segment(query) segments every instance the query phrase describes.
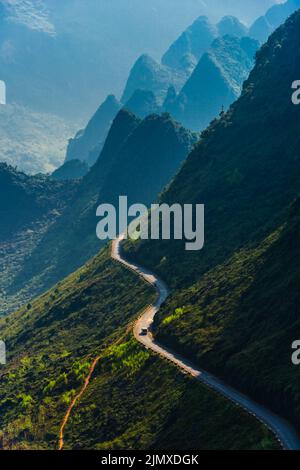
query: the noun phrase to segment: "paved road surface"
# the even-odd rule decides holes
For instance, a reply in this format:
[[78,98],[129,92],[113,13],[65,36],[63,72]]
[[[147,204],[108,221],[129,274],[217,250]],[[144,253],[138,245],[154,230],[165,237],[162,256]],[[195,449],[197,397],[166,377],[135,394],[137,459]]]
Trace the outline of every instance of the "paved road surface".
[[175,352],[168,349],[154,341],[153,335],[149,332],[147,336],[142,336],[140,331],[144,328],[150,328],[156,314],[169,295],[168,288],[164,282],[158,278],[155,274],[139,265],[128,262],[123,256],[121,246],[124,237],[121,236],[112,243],[112,258],[134,272],[150,284],[156,288],[158,294],[157,301],[146,309],[142,315],[135,324],[134,329],[134,335],[137,340],[147,348],[153,351],[176,365],[185,373],[189,374],[209,387],[219,392],[262,422],[270,429],[274,432],[284,449],[291,450],[300,450],[300,439],[294,428],[286,421],[273,413],[266,408],[258,404],[248,397],[237,391],[212,375],[202,370]]

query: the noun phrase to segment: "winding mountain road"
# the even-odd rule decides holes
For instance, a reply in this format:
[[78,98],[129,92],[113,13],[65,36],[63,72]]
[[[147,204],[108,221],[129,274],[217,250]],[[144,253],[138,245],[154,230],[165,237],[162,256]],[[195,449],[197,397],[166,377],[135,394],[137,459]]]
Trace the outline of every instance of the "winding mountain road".
[[294,428],[285,420],[254,401],[245,395],[232,388],[214,376],[199,368],[175,352],[168,349],[156,342],[150,332],[145,336],[140,335],[143,328],[150,329],[156,314],[169,295],[169,290],[165,283],[161,280],[152,272],[136,264],[127,261],[124,257],[121,245],[124,238],[124,234],[112,243],[112,250],[111,255],[114,260],[139,275],[143,280],[151,285],[157,290],[158,296],[156,302],[148,307],[134,325],[134,336],[142,345],[158,354],[165,359],[171,362],[181,369],[184,373],[188,374],[224,396],[256,418],[270,429],[276,436],[283,448],[287,450],[300,450],[300,439]]

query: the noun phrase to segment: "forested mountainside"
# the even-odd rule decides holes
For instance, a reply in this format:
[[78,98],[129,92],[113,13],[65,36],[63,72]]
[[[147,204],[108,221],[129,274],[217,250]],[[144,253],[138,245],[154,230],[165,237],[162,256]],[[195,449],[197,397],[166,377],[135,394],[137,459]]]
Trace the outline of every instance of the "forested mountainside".
[[[14,282],[22,271],[24,264],[34,251],[46,233],[68,207],[78,187],[77,182],[65,182],[53,181],[44,175],[30,176],[18,171],[14,168],[2,163],[0,167],[0,214],[1,218],[0,229],[0,282],[1,286],[0,293],[0,315],[16,309],[34,295],[35,290],[13,291]],[[34,289],[38,290],[40,286],[36,285]]]
[[42,220],[50,220],[52,215],[56,212],[62,211],[68,202],[73,193],[76,183],[67,184],[51,181],[46,177],[42,175],[34,176],[29,176],[4,163],[0,163],[0,216],[1,220],[0,227],[0,240],[4,241],[10,238],[15,232],[32,228],[37,225]]
[[51,174],[51,178],[58,181],[63,181],[70,180],[79,179],[86,175],[89,171],[89,167],[87,163],[79,160],[80,159],[73,159],[75,160],[66,161],[63,165],[58,168]]
[[291,344],[297,338],[299,310],[299,214],[300,162],[299,158],[300,138],[297,130],[300,117],[300,107],[291,103],[291,84],[300,73],[300,12],[298,11],[274,33],[258,53],[256,66],[245,83],[241,98],[231,107],[228,113],[218,119],[202,134],[202,138],[173,182],[162,196],[162,201],[186,203],[204,203],[206,207],[206,246],[198,254],[185,252],[182,243],[151,242],[137,243],[129,247],[129,254],[161,274],[173,288],[173,294],[156,323],[158,337],[187,354],[200,363],[205,364],[236,385],[291,419],[299,426],[299,372],[291,363]]
[[[98,251],[104,243],[96,238],[96,227],[99,220],[96,216],[96,210],[99,204],[113,202],[118,205],[118,195],[127,195],[130,203],[137,202],[149,205],[155,200],[168,182],[176,174],[195,142],[195,136],[171,119],[169,115],[153,115],[141,120],[125,110],[121,110],[114,121],[99,159],[86,176],[79,182],[74,183],[76,189],[59,214],[54,223],[48,226],[42,237],[35,243],[28,237],[31,252],[27,252],[26,238],[22,237],[21,247],[14,239],[19,236],[16,229],[13,240],[3,239],[4,253],[2,262],[5,267],[5,287],[3,306],[3,312],[11,309],[17,299],[25,301],[44,291],[79,267]],[[47,199],[47,188],[44,187],[44,198]],[[64,184],[51,182],[54,187]],[[27,211],[31,211],[30,200]],[[13,220],[15,211],[11,211]],[[26,212],[22,216],[26,221]],[[16,273],[14,266],[17,261]],[[61,198],[65,199],[62,191]]]
[[284,223],[259,244],[243,248],[222,264],[211,270],[187,289],[179,291],[172,300],[162,311],[156,321],[158,340],[180,351],[233,384],[288,418],[299,428],[299,369],[291,363],[292,343],[298,338],[300,310],[299,306],[300,296],[299,292],[300,272],[299,266],[300,252],[299,234],[300,224],[300,200],[298,199]]
[[[2,420],[0,439],[2,449],[57,449],[61,423],[73,398],[80,390],[94,359],[100,357],[91,382],[83,401],[76,406],[64,432],[64,449],[171,449],[175,445],[185,449],[277,449],[278,444],[268,430],[252,417],[223,398],[211,392],[143,349],[132,338],[128,326],[153,299],[155,293],[132,273],[113,263],[109,258],[109,253],[106,249],[85,266],[28,306],[0,321],[0,336],[8,342],[8,366],[1,369],[0,404]],[[182,433],[183,425],[185,430],[184,439]]]
[[[154,332],[157,338],[288,418],[299,426],[299,375],[290,362],[291,346],[299,326],[299,244],[300,208],[299,195],[300,139],[298,131],[300,108],[291,104],[291,84],[300,74],[300,15],[299,11],[276,31],[258,54],[256,66],[243,86],[242,95],[228,111],[214,120],[195,146],[196,136],[179,124],[168,114],[144,116],[146,103],[154,105],[153,96],[140,90],[133,101],[142,118],[123,108],[113,122],[100,155],[95,164],[80,180],[68,182],[41,176],[29,177],[6,165],[0,165],[0,187],[3,191],[1,214],[4,225],[0,227],[1,272],[2,279],[0,297],[3,313],[11,311],[12,305],[24,304],[18,311],[0,319],[0,337],[7,343],[8,363],[0,369],[0,405],[1,417],[0,448],[5,449],[57,449],[61,424],[73,399],[80,391],[95,359],[97,363],[87,390],[73,410],[64,432],[64,449],[206,449],[279,449],[279,444],[273,434],[255,418],[144,349],[132,337],[133,322],[155,298],[155,291],[134,274],[110,260],[110,246],[99,252],[100,245],[95,236],[97,204],[116,201],[121,192],[129,196],[129,202],[149,203],[159,198],[163,202],[200,203],[206,206],[206,243],[203,251],[187,253],[180,242],[131,242],[126,244],[127,255],[152,268],[164,278],[171,287],[171,295],[156,318]],[[34,300],[29,300],[34,294],[45,291],[48,285],[50,290]],[[168,91],[168,102],[174,100],[175,88]],[[12,214],[18,221],[14,228]],[[66,162],[74,167],[76,160]]]

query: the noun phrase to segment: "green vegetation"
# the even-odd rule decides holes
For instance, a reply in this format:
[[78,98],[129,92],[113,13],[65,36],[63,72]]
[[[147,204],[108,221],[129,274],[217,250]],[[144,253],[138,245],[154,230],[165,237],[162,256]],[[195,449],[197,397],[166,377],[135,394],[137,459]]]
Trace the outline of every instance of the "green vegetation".
[[[101,356],[89,386],[82,398],[73,411],[65,432],[65,448],[91,448],[95,449],[112,448],[172,448],[174,441],[181,449],[196,446],[200,448],[276,448],[276,442],[267,430],[254,419],[224,399],[184,376],[174,367],[168,365],[145,350],[127,332],[122,343],[115,344],[124,334],[127,327],[143,308],[154,300],[155,292],[130,272],[112,262],[107,251],[103,251],[80,270],[23,309],[0,321],[0,337],[6,341],[8,350],[8,365],[1,368],[0,395],[0,411],[2,419],[1,446],[5,449],[57,449],[60,425],[68,405],[81,388],[95,357]],[[186,434],[182,437],[182,425],[186,426]],[[224,435],[224,425],[227,431]]]
[[[0,282],[1,286],[0,295],[0,315],[15,310],[43,290],[43,286],[39,279],[35,279],[32,283],[21,284],[21,279],[27,276],[23,273],[24,265],[41,241],[51,226],[61,215],[69,204],[77,187],[77,182],[56,182],[43,175],[29,176],[4,163],[0,163],[0,215],[1,219],[0,230]],[[29,269],[33,270],[33,264]]]
[[[137,279],[135,275],[114,264],[109,257],[108,250],[101,253],[84,267],[32,303],[30,310],[26,307],[0,321],[0,337],[6,341],[8,353],[8,366],[1,368],[0,395],[0,406],[2,421],[2,444],[4,448],[57,448],[58,430],[67,406],[82,385],[88,373],[92,360],[123,334],[125,328],[147,303],[151,302],[154,294],[151,288]],[[135,370],[143,356],[125,360],[127,370]],[[122,354],[118,349],[108,348],[109,354]]]
[[156,332],[160,341],[170,345],[239,388],[300,426],[299,413],[300,408],[299,369],[291,363],[291,343],[298,338],[299,316],[300,247],[299,242],[300,215],[299,192],[300,185],[299,132],[300,108],[291,103],[290,87],[300,62],[300,40],[299,36],[300,12],[297,12],[280,28],[271,37],[258,53],[256,66],[245,84],[242,96],[223,117],[217,120],[202,134],[202,138],[173,182],[162,196],[163,202],[204,203],[206,207],[206,245],[200,253],[187,253],[182,243],[153,242],[133,243],[127,245],[128,255],[159,273],[173,289],[173,294],[156,319]]
[[[158,339],[191,357],[204,367],[229,380],[236,386],[253,395],[260,401],[272,407],[279,413],[286,415],[298,427],[300,426],[299,413],[300,406],[299,397],[300,370],[291,363],[291,346],[299,331],[300,301],[299,287],[300,277],[299,261],[300,257],[299,233],[300,225],[300,203],[298,199],[286,224],[256,248],[242,250],[225,263],[210,271],[191,287],[176,294],[159,314],[156,321]],[[178,317],[169,315],[178,305],[182,305],[183,314]]]
[[111,348],[97,367],[94,379],[82,400],[75,408],[66,431],[65,440],[66,449],[175,449],[276,449],[277,445],[272,436],[266,429],[248,415],[217,394],[213,393],[197,382],[182,374],[175,368],[146,351],[131,338],[116,348]]
[[150,357],[150,353],[145,350],[140,348],[134,339],[130,341],[117,346],[112,346],[109,351],[109,358],[111,362],[112,371],[113,373],[121,371],[130,376],[134,374],[139,370],[140,370]]
[[11,310],[11,305],[19,306],[40,294],[77,269],[98,252],[104,244],[96,237],[96,226],[99,220],[96,216],[96,209],[101,202],[117,204],[119,195],[128,195],[129,204],[139,202],[149,205],[158,195],[168,181],[173,177],[188,153],[195,140],[195,136],[173,120],[169,115],[151,116],[142,121],[124,109],[116,117],[98,161],[86,176],[79,181],[59,182],[41,176],[29,177],[12,169],[0,171],[0,192],[3,196],[0,206],[0,212],[5,218],[0,228],[0,243],[3,230],[3,258],[0,262],[4,268],[0,278],[3,291],[0,307],[3,313]]
[[[300,109],[290,103],[290,86],[295,77],[295,64],[300,64],[300,12],[277,31],[259,53],[256,66],[244,87],[243,94],[227,114],[214,121],[162,197],[163,202],[206,203],[206,246],[202,253],[186,253],[182,243],[147,242],[128,244],[129,254],[158,271],[172,287],[173,294],[157,317],[155,327],[160,339],[294,421],[299,426],[299,371],[290,362],[291,345],[299,328],[299,259],[300,199],[293,204],[299,193],[300,171],[298,122]],[[116,449],[191,449],[270,449],[278,446],[273,436],[254,418],[142,348],[133,340],[127,328],[143,308],[154,299],[154,291],[133,274],[112,262],[108,250],[104,250],[78,271],[14,314],[0,320],[0,338],[6,340],[8,351],[8,366],[2,368],[0,385],[1,443],[3,449],[56,449],[61,422],[68,406],[79,391],[94,359],[101,356],[89,387],[74,409],[66,428],[65,448]],[[175,171],[193,137],[167,115],[150,117],[141,122],[124,110],[120,115],[119,139],[106,141],[114,146],[101,155],[113,157],[103,168],[101,159],[81,183],[69,207],[74,208],[72,214],[61,217],[27,261],[31,281],[43,286],[63,276],[94,249],[90,227],[93,222],[95,204],[105,196],[107,202],[113,202],[117,191],[133,188],[129,198],[138,199],[137,177],[143,190],[150,187],[157,194],[164,181],[158,177],[157,164],[163,163],[161,176],[167,177],[171,156]],[[39,220],[41,209],[56,210],[62,185],[51,186],[51,205],[41,197],[39,190],[50,183],[42,179],[29,179],[10,170],[10,176],[17,187],[17,195],[28,212],[34,202],[33,219]],[[24,279],[29,287],[28,274],[20,273],[18,287]],[[146,200],[153,201],[153,195],[143,193]],[[75,187],[69,186],[70,199]]]
[[285,25],[277,30],[257,54],[257,64],[244,85],[242,96],[222,118],[215,120],[202,136],[178,174],[162,195],[161,201],[168,203],[197,203],[206,205],[205,226],[206,243],[203,250],[197,253],[186,252],[184,244],[180,242],[156,241],[132,244],[129,251],[137,260],[152,267],[175,288],[190,285],[208,270],[230,258],[235,252],[250,243],[260,243],[285,220],[291,205],[299,195],[300,179],[299,134],[300,107],[291,103],[291,84],[294,80],[296,64],[300,62],[298,51],[299,41],[298,28],[300,20],[300,13],[295,13]]

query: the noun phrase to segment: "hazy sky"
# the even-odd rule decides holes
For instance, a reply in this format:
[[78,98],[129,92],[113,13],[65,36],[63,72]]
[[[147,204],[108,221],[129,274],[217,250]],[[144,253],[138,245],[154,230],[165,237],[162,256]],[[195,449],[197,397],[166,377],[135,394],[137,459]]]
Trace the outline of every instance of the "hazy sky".
[[130,70],[138,56],[144,53],[148,53],[158,60],[174,40],[200,15],[205,14],[215,21],[226,14],[235,15],[248,24],[266,11],[277,0],[0,0],[0,5],[6,5],[5,14],[0,31],[0,66],[5,79],[9,82],[9,95],[22,104],[30,105],[39,111],[49,111],[61,114],[66,110],[72,116],[87,118],[107,95],[113,93],[119,98],[122,93]]

